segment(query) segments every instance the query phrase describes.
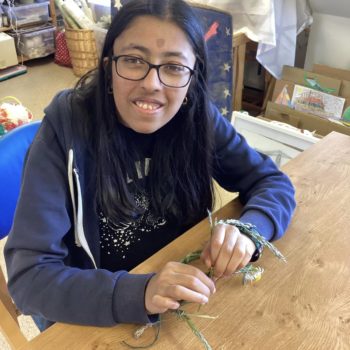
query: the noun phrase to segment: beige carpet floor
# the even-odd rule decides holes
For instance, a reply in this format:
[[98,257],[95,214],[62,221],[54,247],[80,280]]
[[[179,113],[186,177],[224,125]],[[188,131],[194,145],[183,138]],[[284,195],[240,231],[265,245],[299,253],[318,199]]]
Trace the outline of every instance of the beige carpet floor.
[[[13,96],[20,100],[24,106],[30,109],[34,116],[35,121],[42,119],[44,115],[43,110],[49,103],[55,94],[59,91],[66,88],[73,87],[78,78],[74,76],[72,69],[66,67],[62,67],[55,64],[52,57],[34,60],[25,63],[28,69],[28,73],[0,82],[0,100],[7,96]],[[28,339],[35,337],[39,332],[31,318],[26,316],[20,316],[19,321],[23,332]],[[217,200],[216,209],[220,208],[230,200],[236,196],[234,194],[227,192],[216,186],[216,192]],[[3,248],[5,239],[0,242],[0,261],[1,267],[6,273],[3,257]],[[0,350],[10,350],[9,346],[0,332]]]
[[49,103],[55,94],[59,91],[65,88],[74,86],[75,82],[77,81],[77,77],[75,77],[71,68],[56,65],[53,61],[53,57],[51,55],[50,57],[33,60],[26,62],[27,70],[25,74],[0,82],[0,100],[7,96],[13,96],[19,99],[23,105],[30,109],[36,120],[42,119],[43,115],[43,110]]

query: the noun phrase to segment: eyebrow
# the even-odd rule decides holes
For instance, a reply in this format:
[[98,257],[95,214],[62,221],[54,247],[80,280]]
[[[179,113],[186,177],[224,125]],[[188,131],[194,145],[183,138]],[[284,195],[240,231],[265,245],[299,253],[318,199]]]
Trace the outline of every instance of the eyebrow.
[[[144,53],[149,55],[151,52],[149,49],[143,46],[135,44],[129,44],[121,49],[121,53],[123,53],[128,50],[133,49],[138,50]],[[168,51],[161,54],[166,58],[171,57],[176,57],[184,59],[187,61],[188,60],[187,58],[182,52],[178,51]]]

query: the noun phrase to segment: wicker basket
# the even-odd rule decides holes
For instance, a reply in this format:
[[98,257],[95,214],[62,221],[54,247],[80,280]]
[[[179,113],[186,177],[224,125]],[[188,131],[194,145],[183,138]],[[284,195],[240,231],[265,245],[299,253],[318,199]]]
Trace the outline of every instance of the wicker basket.
[[96,44],[94,32],[95,31],[83,29],[73,29],[65,28],[65,34],[67,45],[73,68],[74,75],[80,76],[97,67],[98,63],[98,56],[96,48]]

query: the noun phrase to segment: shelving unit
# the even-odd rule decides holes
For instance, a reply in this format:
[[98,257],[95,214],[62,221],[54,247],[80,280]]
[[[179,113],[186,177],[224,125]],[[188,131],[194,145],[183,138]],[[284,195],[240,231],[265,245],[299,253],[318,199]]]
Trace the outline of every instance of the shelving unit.
[[[49,18],[47,23],[51,23],[56,29],[57,27],[57,20],[55,6],[54,0],[49,0]],[[32,23],[24,25],[18,26],[18,29],[24,29],[22,28],[32,27],[36,25],[42,24],[42,22],[32,22]],[[34,58],[30,58],[23,55],[19,55],[18,57],[18,61],[20,62],[24,62],[32,59]],[[12,30],[12,27],[0,27],[0,32],[8,32]]]

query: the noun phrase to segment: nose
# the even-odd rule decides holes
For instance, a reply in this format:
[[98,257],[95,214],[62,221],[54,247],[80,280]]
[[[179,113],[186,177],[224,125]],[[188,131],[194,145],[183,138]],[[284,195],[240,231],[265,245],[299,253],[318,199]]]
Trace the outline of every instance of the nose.
[[144,89],[151,90],[158,90],[160,89],[162,85],[159,79],[157,69],[153,67],[154,68],[151,68],[146,77],[142,80],[141,79],[141,84]]

